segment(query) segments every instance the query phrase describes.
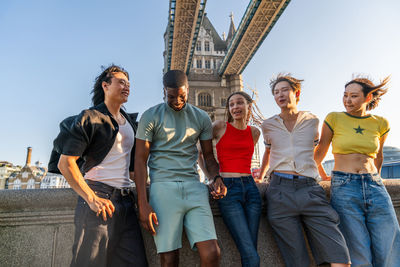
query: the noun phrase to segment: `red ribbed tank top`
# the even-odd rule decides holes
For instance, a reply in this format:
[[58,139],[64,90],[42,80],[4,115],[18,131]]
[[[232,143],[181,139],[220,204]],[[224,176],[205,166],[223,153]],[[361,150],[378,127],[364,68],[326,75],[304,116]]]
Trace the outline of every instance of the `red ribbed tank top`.
[[251,174],[251,161],[254,150],[254,143],[250,125],[244,130],[237,129],[227,122],[226,130],[224,134],[217,144],[216,143],[217,156],[219,163],[220,168],[220,172],[225,172],[242,173]]

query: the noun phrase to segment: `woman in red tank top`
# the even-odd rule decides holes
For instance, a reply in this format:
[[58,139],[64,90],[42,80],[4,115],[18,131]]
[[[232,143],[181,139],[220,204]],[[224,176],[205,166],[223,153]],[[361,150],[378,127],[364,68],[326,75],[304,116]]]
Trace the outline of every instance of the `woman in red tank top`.
[[256,127],[247,125],[251,116],[252,99],[248,94],[241,91],[232,93],[228,98],[226,108],[227,122],[218,120],[213,123],[213,140],[216,144],[217,156],[220,167],[220,173],[228,190],[227,195],[222,199],[217,200],[224,221],[231,234],[240,253],[243,266],[260,266],[260,260],[257,250],[257,239],[259,224],[261,213],[261,198],[255,182],[251,174],[251,162],[255,144],[259,141],[260,132]]

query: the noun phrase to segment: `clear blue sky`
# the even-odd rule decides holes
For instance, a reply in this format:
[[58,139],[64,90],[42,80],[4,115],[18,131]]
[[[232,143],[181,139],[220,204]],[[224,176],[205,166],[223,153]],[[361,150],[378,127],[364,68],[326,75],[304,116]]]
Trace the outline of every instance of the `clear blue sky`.
[[[126,105],[128,111],[142,112],[149,107],[162,101],[162,75],[164,43],[163,38],[168,16],[168,0],[140,1],[61,1],[49,0],[27,1],[1,0],[0,5],[0,67],[1,87],[0,160],[6,160],[16,164],[24,164],[27,146],[33,146],[32,160],[47,163],[54,139],[58,132],[58,124],[63,118],[75,114],[90,106],[90,91],[95,77],[100,71],[100,66],[114,63],[122,65],[130,72],[132,84],[130,100]],[[388,74],[392,74],[391,87],[374,113],[385,116],[391,124],[391,130],[386,144],[400,147],[400,121],[399,117],[400,79],[400,1],[394,0],[345,0],[329,1],[311,0],[305,1],[293,0],[289,5],[244,72],[243,77],[245,86],[256,87],[260,95],[259,104],[266,118],[279,112],[272,98],[268,84],[270,78],[275,74],[285,71],[305,80],[299,105],[299,109],[313,111],[322,121],[329,111],[343,111],[341,99],[345,83],[351,79],[353,73],[369,74],[376,81]],[[229,27],[229,15],[232,10],[237,27],[248,3],[246,0],[208,0],[206,10],[218,33],[227,32]]]

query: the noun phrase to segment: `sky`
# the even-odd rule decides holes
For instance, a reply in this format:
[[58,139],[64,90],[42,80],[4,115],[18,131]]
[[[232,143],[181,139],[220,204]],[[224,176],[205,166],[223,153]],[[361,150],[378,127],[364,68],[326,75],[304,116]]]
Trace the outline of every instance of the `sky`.
[[[164,42],[163,37],[167,24],[169,4],[168,0],[132,1],[25,0],[1,0],[0,5],[0,73],[1,87],[0,113],[3,119],[0,124],[0,159],[21,165],[25,163],[27,146],[32,146],[32,162],[39,161],[47,165],[52,147],[52,143],[59,130],[59,123],[65,118],[91,106],[91,89],[95,78],[101,71],[100,67],[113,63],[123,66],[131,75],[131,94],[126,105],[127,112],[141,112],[162,101],[162,77]],[[259,94],[258,105],[266,118],[279,112],[271,94],[268,81],[279,72],[289,72],[296,77],[304,80],[298,109],[311,111],[319,117],[321,122],[330,111],[344,111],[342,100],[345,83],[351,80],[353,74],[369,75],[376,83],[385,76],[392,75],[388,93],[383,96],[379,105],[372,113],[386,117],[392,127],[385,145],[400,147],[400,122],[398,109],[400,94],[400,0],[337,0],[333,1],[307,0],[292,0],[242,74],[245,88],[256,88]],[[231,11],[237,28],[249,2],[245,0],[208,0],[206,6],[207,15],[220,35],[228,31]]]

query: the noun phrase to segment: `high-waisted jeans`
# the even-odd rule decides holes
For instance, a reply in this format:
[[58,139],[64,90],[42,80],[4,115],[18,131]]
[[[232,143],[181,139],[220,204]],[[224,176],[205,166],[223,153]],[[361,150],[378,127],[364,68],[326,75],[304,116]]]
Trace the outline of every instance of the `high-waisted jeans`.
[[400,229],[391,199],[385,187],[379,174],[357,174],[334,171],[332,173],[331,198],[331,204],[340,216],[340,228],[346,240],[349,250],[353,267],[354,266],[395,267],[400,266]]
[[227,196],[217,201],[224,221],[233,238],[240,253],[242,266],[260,266],[260,258],[257,252],[257,238],[262,205],[259,191],[252,176],[241,176],[243,177],[231,178],[224,178],[224,183],[228,189]]

